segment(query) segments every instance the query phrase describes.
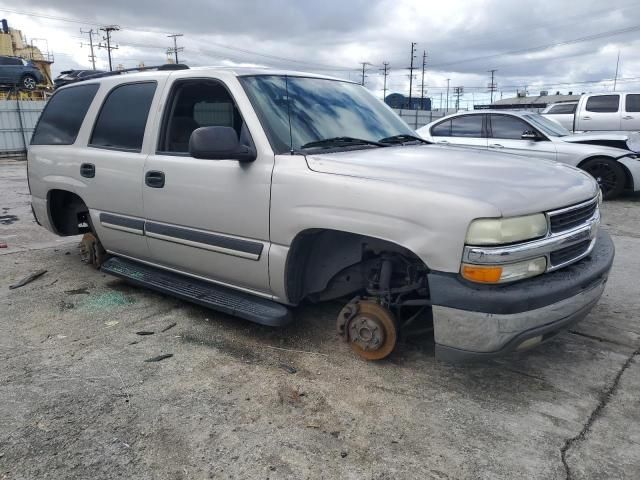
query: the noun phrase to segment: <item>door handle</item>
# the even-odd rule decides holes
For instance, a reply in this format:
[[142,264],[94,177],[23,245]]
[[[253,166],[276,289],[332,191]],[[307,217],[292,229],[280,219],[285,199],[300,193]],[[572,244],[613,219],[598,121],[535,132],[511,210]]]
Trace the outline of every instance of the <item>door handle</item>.
[[631,116],[625,116],[623,117],[622,118],[622,119],[627,120],[633,119],[635,117]]
[[581,118],[584,120],[589,120],[592,118],[589,116],[585,116]]
[[90,163],[82,163],[80,167],[80,174],[82,177],[89,178],[94,178],[95,176],[95,165]]
[[500,144],[490,144],[489,147],[492,148],[496,148],[500,149],[505,147],[504,146]]
[[165,184],[165,176],[164,172],[158,171],[148,171],[145,175],[145,183],[148,187],[155,188],[163,188]]

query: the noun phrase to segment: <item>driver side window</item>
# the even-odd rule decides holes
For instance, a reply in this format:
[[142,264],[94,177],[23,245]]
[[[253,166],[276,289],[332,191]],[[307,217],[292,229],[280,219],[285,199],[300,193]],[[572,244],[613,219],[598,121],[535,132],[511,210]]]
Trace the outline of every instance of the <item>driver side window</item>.
[[189,140],[193,131],[200,127],[217,126],[224,126],[234,128],[242,145],[251,145],[248,131],[237,106],[227,89],[219,82],[211,80],[188,80],[177,82],[170,97],[163,121],[163,128],[158,147],[159,152],[173,154],[186,154],[189,150]]
[[509,139],[520,140],[522,135],[526,131],[534,130],[532,127],[522,120],[518,118],[506,115],[490,115],[491,131],[491,137],[498,139]]

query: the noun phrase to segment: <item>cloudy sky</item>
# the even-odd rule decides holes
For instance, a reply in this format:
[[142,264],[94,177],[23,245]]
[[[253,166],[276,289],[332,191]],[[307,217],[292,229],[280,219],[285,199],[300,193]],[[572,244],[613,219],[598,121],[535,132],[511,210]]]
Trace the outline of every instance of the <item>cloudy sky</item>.
[[[319,72],[360,81],[362,62],[367,62],[366,86],[382,96],[383,79],[380,69],[384,61],[389,63],[388,89],[408,95],[411,42],[416,42],[414,94],[419,96],[423,50],[427,52],[425,86],[436,108],[450,78],[450,86],[464,86],[462,105],[488,102],[489,69],[496,69],[497,96],[512,97],[518,89],[537,95],[541,90],[568,93],[612,90],[618,52],[620,56],[617,90],[640,90],[640,1],[635,0],[563,0],[529,2],[508,0],[324,0],[320,2],[285,0],[190,0],[181,2],[162,0],[58,0],[54,2],[34,0],[0,1],[0,14],[43,50],[48,49],[55,56],[54,75],[65,68],[90,68],[88,36],[80,31],[115,23],[122,28],[112,36],[119,48],[113,52],[113,64],[131,68],[142,62],[148,65],[164,63],[171,43],[168,34],[182,32],[180,61],[192,65],[260,65]],[[107,68],[106,51],[96,50],[98,68]]]

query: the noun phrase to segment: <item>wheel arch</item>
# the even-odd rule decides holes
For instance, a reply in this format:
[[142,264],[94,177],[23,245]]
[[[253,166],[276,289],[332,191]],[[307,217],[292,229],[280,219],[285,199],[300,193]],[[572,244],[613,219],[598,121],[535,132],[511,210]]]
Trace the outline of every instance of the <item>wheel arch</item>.
[[91,232],[89,209],[86,203],[77,193],[68,190],[60,189],[50,189],[47,193],[47,213],[50,225],[57,235],[64,236],[68,236]]
[[421,263],[428,268],[425,262],[417,255],[409,249],[392,241],[347,231],[323,228],[309,228],[298,233],[292,241],[288,251],[285,263],[285,292],[290,303],[295,304],[299,303],[310,294],[321,292],[326,289],[332,279],[347,268],[361,263],[368,258],[374,258],[383,252],[397,253]]
[[627,166],[622,163],[618,161],[618,158],[607,155],[600,154],[602,155],[592,155],[580,161],[576,167],[582,169],[584,164],[591,160],[598,159],[605,159],[610,160],[615,162],[622,167],[625,175],[624,188],[626,190],[633,190],[634,187],[633,182],[633,177]]

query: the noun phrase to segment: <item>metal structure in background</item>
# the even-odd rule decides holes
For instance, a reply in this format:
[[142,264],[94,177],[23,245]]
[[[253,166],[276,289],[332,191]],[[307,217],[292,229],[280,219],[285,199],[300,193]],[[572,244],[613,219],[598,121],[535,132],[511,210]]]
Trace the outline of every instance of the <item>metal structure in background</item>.
[[112,32],[121,30],[118,25],[106,25],[108,26],[101,27],[100,30],[105,32],[103,39],[106,43],[100,43],[97,48],[106,48],[108,56],[109,71],[113,71],[112,64],[112,60],[111,51],[119,48],[119,45],[114,46],[111,44]]
[[454,113],[454,111],[447,112],[446,110],[420,110],[398,109],[393,109],[412,129],[416,129],[445,116],[449,113]]
[[174,54],[175,62],[175,64],[179,64],[179,60],[178,53],[184,51],[184,47],[178,47],[177,43],[177,39],[178,37],[182,37],[184,35],[181,33],[175,33],[177,34],[173,34],[167,35],[168,38],[172,38],[174,46],[173,47],[168,49],[167,52],[168,55]]
[[38,119],[47,101],[45,96],[40,99],[34,99],[34,96],[28,92],[23,92],[17,89],[0,92],[0,158],[7,157],[21,156],[25,155]]

